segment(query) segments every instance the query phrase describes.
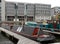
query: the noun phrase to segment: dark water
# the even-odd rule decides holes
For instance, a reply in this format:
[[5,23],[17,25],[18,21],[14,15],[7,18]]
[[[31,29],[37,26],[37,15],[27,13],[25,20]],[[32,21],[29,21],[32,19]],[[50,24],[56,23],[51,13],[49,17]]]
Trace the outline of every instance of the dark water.
[[54,41],[55,42],[47,42],[49,43],[45,42],[41,43],[42,44],[48,44],[59,43],[60,41],[60,35],[52,34],[56,37]]
[[55,35],[56,38],[56,42],[60,42],[60,35]]
[[[0,44],[15,44],[11,41],[6,37],[4,37],[0,32]],[[55,38],[56,36],[55,43],[57,42],[60,42],[60,35],[58,35],[54,34]],[[44,44],[51,44],[49,43],[41,43]]]

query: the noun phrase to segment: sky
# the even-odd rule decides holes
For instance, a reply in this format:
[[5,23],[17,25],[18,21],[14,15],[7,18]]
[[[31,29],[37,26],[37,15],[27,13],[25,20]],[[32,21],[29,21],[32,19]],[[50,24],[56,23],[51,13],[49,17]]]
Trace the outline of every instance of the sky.
[[30,3],[37,3],[42,4],[40,3],[45,4],[51,4],[51,7],[55,7],[56,6],[60,7],[60,0],[7,0],[5,1],[14,2],[19,2]]

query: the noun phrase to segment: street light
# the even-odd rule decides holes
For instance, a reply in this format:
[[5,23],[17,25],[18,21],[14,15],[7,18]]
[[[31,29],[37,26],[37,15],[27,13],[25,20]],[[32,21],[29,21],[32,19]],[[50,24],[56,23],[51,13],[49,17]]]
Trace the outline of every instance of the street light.
[[17,4],[18,6],[17,2],[15,5],[15,13],[16,11],[15,15],[15,19],[13,20],[17,23],[16,24],[18,23],[16,22],[20,20],[16,17],[18,17],[17,14],[18,7]]
[[24,4],[25,6],[24,14],[25,18],[25,22],[27,22],[27,4]]
[[17,11],[18,7],[16,3],[15,6],[15,10],[16,12],[15,17],[15,21],[17,21]]

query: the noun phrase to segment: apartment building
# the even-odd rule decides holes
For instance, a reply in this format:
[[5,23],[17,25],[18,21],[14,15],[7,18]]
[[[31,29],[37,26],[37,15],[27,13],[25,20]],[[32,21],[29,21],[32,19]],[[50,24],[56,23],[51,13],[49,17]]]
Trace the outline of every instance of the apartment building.
[[50,20],[51,18],[51,5],[43,4],[35,4],[35,16],[36,20]]
[[[3,21],[15,21],[16,18],[18,22],[19,21],[24,21],[25,19],[28,21],[35,21],[33,20],[37,21],[38,20],[39,21],[43,19],[43,20],[47,20],[51,19],[50,15],[51,17],[51,5],[47,4],[39,4],[25,3],[13,2],[9,2],[2,0],[2,5],[1,3],[2,7],[1,5],[2,10],[1,8],[2,12],[1,10],[2,15],[1,13],[0,17],[1,15],[0,19]],[[26,19],[26,18],[27,18],[28,19]]]
[[51,14],[51,15],[55,15],[59,13],[60,13],[60,7],[53,7],[51,11],[52,11]]
[[[6,17],[6,20],[9,21],[13,21],[15,18],[16,16],[18,20],[19,18],[19,21],[24,21],[25,17],[25,11],[24,13],[25,9],[26,9],[26,11],[27,21],[33,21],[34,15],[34,5],[33,4],[29,4],[19,3],[10,2],[6,2],[5,4],[5,8],[6,12],[5,11],[6,15],[5,13]],[[16,8],[16,6],[17,6],[17,7]],[[26,7],[26,8],[25,8],[25,7]]]

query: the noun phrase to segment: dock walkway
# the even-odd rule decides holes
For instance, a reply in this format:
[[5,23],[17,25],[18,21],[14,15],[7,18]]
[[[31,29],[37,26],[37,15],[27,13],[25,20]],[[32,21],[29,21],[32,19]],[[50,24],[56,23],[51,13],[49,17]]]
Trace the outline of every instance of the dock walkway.
[[40,43],[27,38],[15,33],[8,30],[0,27],[0,31],[2,31],[9,35],[14,37],[15,38],[19,40],[17,44],[40,44]]
[[15,44],[7,38],[5,37],[0,33],[0,44]]

